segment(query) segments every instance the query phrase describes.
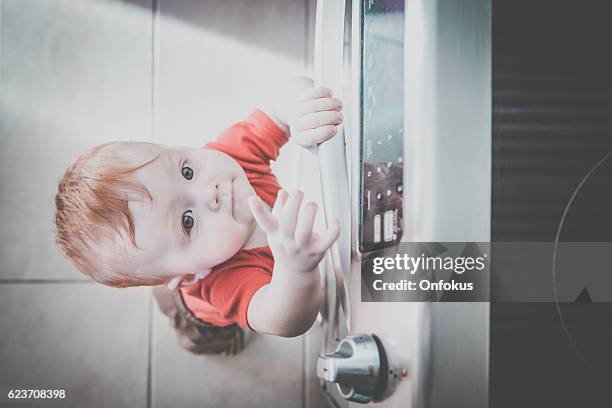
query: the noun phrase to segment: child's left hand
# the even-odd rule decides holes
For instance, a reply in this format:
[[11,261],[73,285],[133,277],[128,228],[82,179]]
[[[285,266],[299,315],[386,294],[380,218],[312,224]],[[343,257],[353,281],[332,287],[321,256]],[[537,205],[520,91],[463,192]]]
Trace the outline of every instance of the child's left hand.
[[248,198],[248,204],[257,223],[266,234],[268,238],[268,243],[275,259],[275,271],[277,267],[283,270],[299,272],[309,272],[315,269],[327,251],[338,238],[340,231],[340,225],[338,220],[334,220],[325,232],[320,235],[312,231],[317,210],[317,205],[313,201],[305,205],[300,213],[300,208],[303,198],[303,194],[300,190],[289,195],[285,190],[280,190],[273,208],[271,212],[266,208],[258,196],[253,195]]
[[334,136],[337,131],[337,125],[343,122],[342,107],[342,103],[340,99],[334,98],[331,89],[324,87],[308,87],[302,91],[298,97],[296,102],[287,107],[287,123],[290,129],[292,139],[298,144],[306,148],[310,148],[327,140]]

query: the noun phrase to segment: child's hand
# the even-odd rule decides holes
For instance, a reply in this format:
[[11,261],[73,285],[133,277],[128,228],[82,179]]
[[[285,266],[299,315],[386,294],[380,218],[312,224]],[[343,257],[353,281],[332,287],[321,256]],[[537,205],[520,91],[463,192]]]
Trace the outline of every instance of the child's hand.
[[287,107],[287,114],[288,124],[293,140],[298,144],[304,147],[308,148],[312,147],[329,139],[335,135],[337,131],[336,126],[343,122],[342,108],[342,104],[341,100],[332,97],[332,92],[329,88],[323,87],[310,87],[303,90],[296,102]]
[[312,202],[307,203],[299,215],[298,215],[303,196],[302,191],[297,191],[289,195],[284,190],[280,190],[277,197],[272,213],[264,206],[260,198],[255,195],[248,197],[249,206],[258,224],[267,235],[269,245],[274,256],[275,263],[283,268],[300,272],[307,272],[316,268],[326,252],[337,239],[340,232],[339,220],[335,220],[326,232],[320,235],[313,232],[313,226],[318,206]]

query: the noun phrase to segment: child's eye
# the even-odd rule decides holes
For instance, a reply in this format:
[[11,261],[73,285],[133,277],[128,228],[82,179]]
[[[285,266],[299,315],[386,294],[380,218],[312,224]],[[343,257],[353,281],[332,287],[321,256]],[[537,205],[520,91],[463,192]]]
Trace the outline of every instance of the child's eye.
[[182,166],[181,171],[182,175],[185,179],[190,180],[193,178],[193,169],[185,162]]
[[194,219],[192,215],[192,211],[190,210],[183,213],[182,218],[182,226],[185,233],[189,236],[190,233],[194,225]]

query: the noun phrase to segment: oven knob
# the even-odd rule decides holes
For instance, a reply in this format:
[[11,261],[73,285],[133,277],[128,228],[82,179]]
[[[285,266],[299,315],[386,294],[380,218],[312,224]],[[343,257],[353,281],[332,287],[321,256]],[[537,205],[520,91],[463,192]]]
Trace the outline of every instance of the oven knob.
[[335,352],[319,356],[317,367],[318,377],[326,381],[337,384],[338,390],[341,396],[350,401],[365,403],[381,400],[385,394],[388,381],[388,364],[387,357],[382,344],[377,336],[368,334],[355,334],[345,337],[339,344]]

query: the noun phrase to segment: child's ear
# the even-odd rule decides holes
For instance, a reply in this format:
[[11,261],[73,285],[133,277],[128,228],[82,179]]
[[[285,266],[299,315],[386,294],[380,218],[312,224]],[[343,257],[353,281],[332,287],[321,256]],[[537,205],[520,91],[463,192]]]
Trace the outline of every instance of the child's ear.
[[197,273],[189,280],[183,281],[188,275],[179,276],[172,278],[167,287],[171,290],[175,290],[179,286],[190,286],[195,284],[199,281],[205,278],[211,271],[211,269],[206,269]]

